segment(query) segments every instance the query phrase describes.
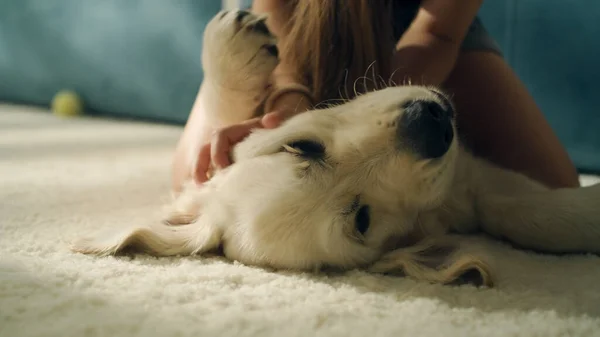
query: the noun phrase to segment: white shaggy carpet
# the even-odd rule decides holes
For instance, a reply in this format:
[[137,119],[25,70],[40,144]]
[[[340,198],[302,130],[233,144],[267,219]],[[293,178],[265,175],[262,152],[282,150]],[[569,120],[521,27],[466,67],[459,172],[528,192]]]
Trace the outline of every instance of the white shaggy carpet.
[[416,283],[408,279],[376,276],[353,271],[345,275],[319,275],[270,272],[217,259],[183,258],[158,259],[142,256],[131,258],[97,258],[74,254],[67,250],[68,241],[81,234],[124,223],[153,221],[167,197],[171,153],[181,128],[138,123],[82,119],[61,120],[31,108],[3,105],[0,109],[0,337],[45,336],[360,336],[600,336],[600,258],[592,256],[551,257],[512,250],[498,243],[500,280],[496,289],[477,289],[473,287],[447,287]]

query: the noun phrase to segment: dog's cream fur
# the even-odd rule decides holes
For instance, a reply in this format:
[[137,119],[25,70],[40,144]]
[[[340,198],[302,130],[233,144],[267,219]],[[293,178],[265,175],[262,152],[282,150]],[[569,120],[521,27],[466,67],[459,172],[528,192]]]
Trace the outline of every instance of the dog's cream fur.
[[[420,86],[397,86],[368,93],[341,105],[307,112],[292,118],[276,129],[257,130],[234,148],[234,164],[219,172],[201,187],[191,183],[173,203],[171,212],[162,224],[128,228],[76,242],[73,247],[74,251],[101,255],[118,253],[128,248],[159,256],[200,254],[220,250],[226,257],[246,264],[285,269],[312,270],[328,267],[344,269],[365,268],[375,272],[397,272],[426,281],[448,283],[475,272],[484,285],[493,285],[493,274],[486,262],[486,257],[470,250],[467,234],[484,233],[500,239],[505,239],[520,247],[549,253],[600,252],[600,185],[576,189],[549,190],[521,174],[500,168],[473,156],[462,148],[456,136],[445,156],[434,160],[423,160],[396,145],[396,130],[405,103],[416,100],[446,103],[440,93]],[[236,11],[219,13],[206,28],[203,61],[205,72],[203,101],[223,123],[234,123],[252,115],[248,108],[256,93],[246,94],[232,88],[249,91],[250,85],[241,79],[245,74],[263,72],[255,81],[265,81],[276,64],[271,55],[261,52],[267,37],[235,25]],[[257,17],[248,14],[244,19],[253,23]]]

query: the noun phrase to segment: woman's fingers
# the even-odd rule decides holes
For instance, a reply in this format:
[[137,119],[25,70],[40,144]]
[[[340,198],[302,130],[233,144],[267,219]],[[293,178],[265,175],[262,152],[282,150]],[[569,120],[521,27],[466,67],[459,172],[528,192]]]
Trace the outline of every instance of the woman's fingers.
[[282,113],[278,111],[273,111],[275,112],[268,113],[264,115],[261,122],[265,128],[274,128],[280,125],[281,123],[284,119]]
[[198,158],[194,172],[195,180],[199,183],[204,183],[209,179],[207,175],[211,168],[211,165],[218,169],[225,168],[231,164],[230,157],[231,150],[234,146],[245,138],[256,128],[273,128],[277,127],[285,120],[294,114],[287,110],[277,110],[260,117],[254,118],[239,124],[232,125],[218,130],[214,132],[209,143],[203,145],[198,154]]
[[281,123],[298,113],[291,110],[282,109],[284,110],[276,110],[266,114],[263,116],[261,122],[264,128],[275,128],[281,125]]
[[229,152],[231,145],[230,137],[227,133],[228,130],[215,134],[211,142],[211,158],[212,162],[217,169],[220,169],[226,167],[230,164],[229,157]]
[[198,156],[198,158],[194,172],[194,178],[197,183],[202,183],[206,182],[209,178],[208,177],[208,173],[210,169],[211,161],[211,143],[205,143],[200,149]]
[[260,118],[254,118],[239,124],[233,125],[222,129],[214,134],[211,142],[212,146],[211,151],[212,161],[215,166],[219,169],[229,166],[230,162],[229,155],[233,146],[245,138],[251,133],[252,129],[257,128],[262,126]]
[[209,143],[205,144],[200,148],[194,172],[194,177],[197,183],[203,183],[207,181],[209,172],[213,166],[219,169],[230,165],[230,153],[233,146],[248,136],[253,128],[262,127],[261,118],[255,118],[239,124],[229,126],[218,130],[214,132]]

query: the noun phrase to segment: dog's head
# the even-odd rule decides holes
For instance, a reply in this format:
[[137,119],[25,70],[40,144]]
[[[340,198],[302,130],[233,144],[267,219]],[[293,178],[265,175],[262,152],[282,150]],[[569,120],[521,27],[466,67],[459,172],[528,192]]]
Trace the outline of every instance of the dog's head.
[[202,65],[207,77],[219,84],[229,87],[235,87],[243,84],[251,89],[256,78],[261,79],[275,68],[278,63],[278,51],[275,37],[266,26],[267,15],[259,15],[243,10],[223,10],[211,19],[205,27],[202,55]]
[[308,269],[325,265],[345,268],[369,264],[386,251],[395,247],[414,233],[418,213],[438,206],[445,197],[454,174],[454,162],[458,147],[455,135],[452,103],[437,91],[415,86],[406,86],[386,89],[364,95],[348,103],[327,109],[300,114],[274,130],[258,130],[237,146],[234,153],[235,164],[219,175],[218,194],[230,195],[235,222],[235,236],[228,238],[225,254],[243,261],[280,267]]

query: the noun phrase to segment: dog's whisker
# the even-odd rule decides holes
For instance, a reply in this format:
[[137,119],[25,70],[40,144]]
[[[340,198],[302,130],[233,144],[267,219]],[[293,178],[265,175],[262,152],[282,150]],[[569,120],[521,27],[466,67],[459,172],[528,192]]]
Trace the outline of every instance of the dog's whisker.
[[[389,82],[394,82],[393,79],[395,75],[400,69],[401,68],[396,68],[389,77],[388,83]],[[396,86],[395,83],[394,86]]]
[[379,82],[380,84],[380,88],[383,89],[390,87],[386,82],[384,78],[380,75],[378,75]]
[[357,83],[357,81],[360,79],[356,79],[353,84],[354,97],[358,97],[359,95],[356,87]]
[[[348,100],[341,98],[339,99],[331,99],[325,100],[317,104],[315,107],[324,106],[328,106],[328,107],[341,105],[342,104],[346,103]],[[336,104],[330,104],[332,103],[338,103]]]
[[[370,91],[369,90],[366,82],[368,78],[369,69],[372,69],[374,75],[374,65],[376,61],[372,61],[365,71],[364,75],[363,76],[363,90],[366,92]],[[377,87],[375,82],[375,84],[375,90]]]

